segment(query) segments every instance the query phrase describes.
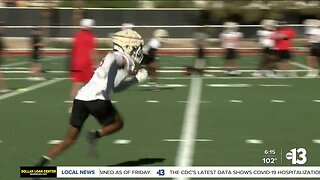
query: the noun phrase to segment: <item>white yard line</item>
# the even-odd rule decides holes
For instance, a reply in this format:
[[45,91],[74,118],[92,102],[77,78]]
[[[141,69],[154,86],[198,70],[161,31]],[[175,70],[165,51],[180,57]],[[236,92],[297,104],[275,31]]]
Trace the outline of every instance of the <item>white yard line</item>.
[[306,70],[312,70],[312,68],[306,65],[296,62],[290,62],[290,64],[295,65],[293,66],[299,67]]
[[40,83],[33,85],[23,89],[24,90],[18,90],[5,94],[4,94],[0,96],[0,100],[2,100],[18,95],[34,90],[56,83],[65,79],[66,78],[57,78],[55,79],[54,79]]
[[[234,79],[280,79],[278,80],[285,79],[311,79],[308,77],[303,77],[305,76],[297,77],[280,77],[282,78],[276,77],[277,78],[273,77],[240,77],[242,76],[236,77],[220,77],[214,76],[216,77],[201,77],[204,79],[227,79],[225,80]],[[160,77],[157,79],[166,80],[185,80],[190,79],[192,78],[187,76],[185,77]],[[319,79],[320,77],[316,77],[318,78],[311,78],[314,79]]]
[[[185,70],[173,69],[159,69],[161,70],[157,70],[157,72],[162,73],[181,73],[185,72]],[[224,70],[215,70],[205,69],[204,72],[207,73],[225,73],[228,71]],[[248,69],[245,69],[241,70],[237,70],[240,72],[245,73],[249,73],[257,71],[253,69],[252,70]],[[286,72],[307,72],[309,69],[304,70],[298,69],[299,70],[294,69],[296,70],[286,70]]]
[[[25,61],[21,62],[18,62],[1,65],[4,67],[10,67],[20,65],[28,64],[32,61]],[[66,56],[53,56],[55,57],[51,57],[43,58],[41,61],[41,62],[48,61],[56,59],[64,58]]]
[[27,80],[29,78],[2,78],[5,80]]
[[[29,74],[32,72],[28,70],[16,71],[18,70],[14,71],[2,71],[2,73],[11,74]],[[45,71],[48,73],[60,74],[69,73],[69,71]]]
[[246,139],[245,142],[249,144],[263,144],[263,141],[258,139]]
[[[195,146],[195,142],[197,131],[198,119],[198,115],[200,103],[202,87],[202,78],[200,77],[194,77],[191,79],[191,83],[189,92],[188,99],[184,115],[184,119],[182,127],[182,131],[180,139],[182,140],[179,144],[176,161],[176,166],[191,166],[193,162],[193,158]],[[189,178],[175,178],[178,180],[184,180]]]
[[286,103],[284,102],[286,101],[277,99],[274,99],[270,100],[270,102],[277,103]]
[[115,144],[119,144],[123,145],[126,144],[130,144],[131,142],[131,140],[125,139],[118,139],[113,142]]
[[47,144],[54,145],[59,144],[63,142],[63,140],[51,140],[47,142]]
[[144,102],[151,103],[159,103],[159,101],[157,100],[147,100]]
[[30,68],[27,67],[0,67],[0,70],[26,70]]
[[[179,139],[163,139],[163,141],[170,142],[180,142],[184,140]],[[210,139],[194,139],[194,141],[199,142],[211,142],[214,140]]]

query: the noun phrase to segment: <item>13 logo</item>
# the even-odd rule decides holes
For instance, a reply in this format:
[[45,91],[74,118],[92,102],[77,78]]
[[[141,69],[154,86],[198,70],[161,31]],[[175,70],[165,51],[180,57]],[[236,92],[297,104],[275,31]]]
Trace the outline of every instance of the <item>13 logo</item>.
[[306,163],[307,161],[307,153],[306,149],[302,148],[295,148],[291,149],[286,155],[286,158],[291,161],[292,164],[297,164],[301,165]]
[[164,176],[165,174],[165,170],[163,169],[159,169],[157,172],[158,175],[160,176]]

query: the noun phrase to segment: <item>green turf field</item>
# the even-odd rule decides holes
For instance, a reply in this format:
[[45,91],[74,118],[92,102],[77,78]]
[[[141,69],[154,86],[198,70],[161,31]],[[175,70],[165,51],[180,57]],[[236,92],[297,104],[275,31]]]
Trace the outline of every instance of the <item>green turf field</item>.
[[[161,56],[159,60],[161,68],[159,83],[163,87],[157,92],[149,91],[146,87],[136,86],[122,93],[111,95],[115,105],[124,118],[126,126],[120,132],[100,140],[99,144],[100,158],[93,159],[86,156],[87,147],[83,133],[76,144],[52,162],[51,165],[79,165],[96,166],[124,165],[172,166],[184,164],[198,166],[209,166],[242,165],[254,166],[269,165],[263,163],[264,150],[275,150],[277,159],[273,165],[292,165],[285,155],[290,149],[304,147],[307,151],[307,161],[305,165],[319,165],[320,136],[319,131],[320,84],[318,78],[312,79],[303,78],[304,72],[299,72],[299,78],[252,78],[249,72],[245,72],[239,77],[227,77],[221,72],[210,73],[211,76],[197,77],[183,76],[180,71],[182,66],[193,64],[193,57]],[[6,62],[2,67],[7,85],[12,91],[8,93],[0,93],[0,172],[0,179],[12,180],[19,179],[19,166],[26,165],[33,165],[51,146],[48,141],[62,139],[68,125],[69,115],[67,111],[68,105],[65,101],[69,100],[70,83],[66,69],[67,57],[61,56],[45,57],[43,65],[46,72],[47,82],[27,81],[29,61],[29,56],[8,56]],[[259,56],[253,55],[242,55],[239,61],[243,70],[255,70]],[[208,64],[212,70],[221,70],[223,65],[221,57],[209,57]],[[297,55],[295,69],[306,71],[304,56]],[[98,128],[98,124],[93,118],[89,118],[82,132]]]

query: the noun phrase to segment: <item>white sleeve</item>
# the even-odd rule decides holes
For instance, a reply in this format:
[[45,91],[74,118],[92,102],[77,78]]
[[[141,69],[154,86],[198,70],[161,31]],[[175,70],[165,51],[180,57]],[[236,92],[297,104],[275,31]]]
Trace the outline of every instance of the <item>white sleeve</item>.
[[122,66],[123,64],[124,59],[125,59],[122,55],[121,53],[115,52],[114,54],[113,52],[115,61],[119,66]]
[[238,35],[239,40],[241,38],[243,38],[243,33],[239,32],[237,33]]
[[152,38],[148,43],[149,47],[153,48],[154,49],[158,49],[162,46],[161,45],[160,41],[154,38]]
[[124,53],[118,52],[113,53],[115,54],[115,61],[116,61],[118,65],[122,67],[123,66],[123,62],[126,61],[126,66],[123,68],[128,71],[133,71],[134,67],[135,69],[135,64],[133,58],[128,55]]
[[224,33],[220,33],[219,38],[221,40],[223,40],[225,35]]
[[264,36],[263,30],[258,30],[257,32],[257,36],[260,36],[258,37]]
[[114,57],[114,54],[112,53],[110,53],[106,55],[101,61],[99,66],[95,71],[95,73],[98,77],[99,78],[103,79],[106,78],[107,75],[109,70],[110,65],[109,65],[111,60],[112,61]]

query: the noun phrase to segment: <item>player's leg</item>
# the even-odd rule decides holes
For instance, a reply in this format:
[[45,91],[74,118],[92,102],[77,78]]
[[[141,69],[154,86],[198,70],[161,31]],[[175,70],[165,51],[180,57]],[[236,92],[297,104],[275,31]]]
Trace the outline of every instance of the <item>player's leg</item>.
[[286,73],[286,65],[284,61],[285,61],[285,55],[283,50],[277,50],[277,51],[276,63],[277,77],[284,77]]
[[158,74],[157,70],[159,69],[159,64],[157,62],[153,61],[148,64],[147,65],[148,72],[150,77],[149,84],[151,88],[151,90],[159,90],[158,87],[157,82]]
[[32,60],[30,68],[31,74],[30,80],[34,80],[37,81],[41,80],[45,80],[46,79],[42,77],[42,66],[40,60],[40,51],[38,50],[34,50],[32,53]]
[[[1,71],[0,69],[0,92],[5,92],[9,91],[6,86],[4,81],[4,77],[2,72]],[[1,57],[2,59],[1,55],[2,56],[0,53],[0,68],[1,66],[2,60]]]
[[102,127],[102,128],[97,131],[98,133],[98,138],[101,137],[109,135],[114,133],[122,129],[124,125],[124,124],[123,120],[118,112],[116,112],[114,116],[114,121],[111,123]]
[[95,131],[97,138],[108,135],[112,134],[118,131],[123,128],[124,123],[122,118],[116,109],[112,104],[110,100],[105,100],[107,101],[101,100],[97,100],[91,104],[89,108],[90,109],[90,113],[98,120],[102,127],[99,130]]
[[63,142],[55,146],[48,152],[47,156],[51,158],[53,158],[55,157],[74,143],[77,138],[80,131],[78,128],[71,126],[70,126],[63,140]]
[[0,72],[0,92],[5,92],[9,91],[6,86],[4,81],[4,77],[1,71]]
[[263,76],[264,72],[266,69],[268,59],[267,48],[263,48],[262,51],[262,55],[260,59],[259,60],[259,61],[256,71],[255,70],[252,74],[252,76],[256,77],[260,77]]
[[276,69],[276,65],[277,61],[276,55],[274,50],[271,50],[269,56],[268,54],[266,61],[265,60],[266,65],[265,63],[265,69],[266,67],[264,74],[267,77],[274,77],[276,76],[274,70]]
[[198,47],[197,51],[197,55],[194,61],[193,62],[193,66],[186,66],[184,70],[183,74],[187,75],[196,74],[202,75],[204,70],[206,66],[206,61],[204,53],[205,53],[203,48],[202,47]]
[[73,144],[77,138],[85,121],[88,117],[89,115],[89,111],[85,104],[86,102],[78,100],[75,100],[74,103],[71,116],[70,119],[70,127],[69,127],[65,136],[62,142],[62,143],[56,145],[51,148],[47,154],[43,156],[37,166],[43,166],[50,162],[49,161],[57,156],[63,152]]
[[157,71],[159,67],[159,64],[157,62],[153,61],[154,62],[149,63],[147,66],[149,70],[150,76],[152,81],[156,81],[157,77],[158,77],[158,73]]
[[284,67],[286,71],[286,74],[290,77],[297,77],[297,73],[294,71],[292,70],[294,69],[292,64],[293,60],[291,54],[291,53],[289,50],[285,51],[285,55],[284,60],[285,58],[284,64],[285,62]]
[[109,100],[107,101],[100,100],[96,100],[96,101],[90,103],[89,110],[90,108],[90,113],[98,120],[102,127],[100,129],[88,132],[87,137],[87,142],[88,142],[90,146],[89,151],[89,155],[91,156],[95,156],[97,155],[96,144],[96,140],[100,138],[101,137],[109,135],[114,133],[118,131],[123,128],[124,123],[123,120],[120,115]]
[[316,49],[315,56],[315,64],[314,65],[316,76],[317,78],[319,75],[319,70],[320,56],[320,47]]
[[232,61],[232,57],[230,49],[225,49],[225,66],[226,74],[229,74],[232,69],[232,62],[229,61]]
[[235,49],[227,49],[226,52],[226,69],[228,73],[228,75],[238,75],[241,73],[238,71],[239,67],[239,66],[236,60],[237,56],[237,53]]
[[308,77],[317,77],[319,72],[318,69],[318,62],[316,54],[317,55],[316,49],[312,48],[310,48],[309,56],[308,54],[307,56],[307,63],[310,68],[311,68],[306,75]]
[[203,73],[203,71],[206,67],[206,60],[205,55],[205,51],[201,46],[199,47],[198,48],[197,57],[195,62],[194,64],[195,72],[200,75],[204,74]]
[[43,77],[42,70],[42,63],[40,61],[39,59],[38,61],[34,63],[34,76],[38,78],[35,79],[40,81],[43,80],[47,80]]

